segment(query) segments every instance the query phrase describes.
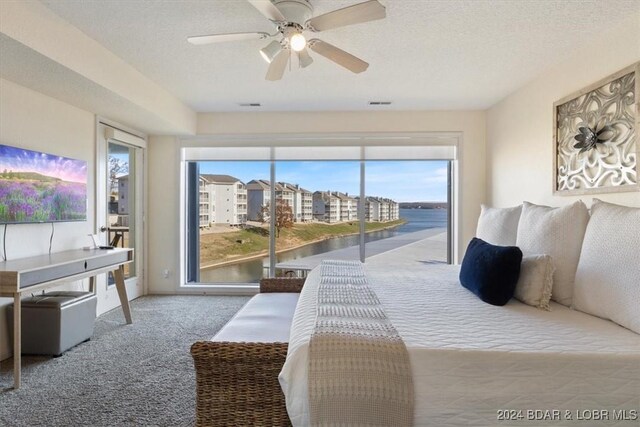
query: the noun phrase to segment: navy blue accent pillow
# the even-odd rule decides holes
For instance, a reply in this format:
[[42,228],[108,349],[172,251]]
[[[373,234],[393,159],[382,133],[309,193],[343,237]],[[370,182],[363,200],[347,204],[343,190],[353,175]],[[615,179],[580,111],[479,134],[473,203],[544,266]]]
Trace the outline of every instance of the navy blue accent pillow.
[[474,237],[469,244],[462,263],[459,277],[462,286],[474,293],[483,301],[492,305],[503,306],[512,298],[519,278],[523,254],[519,248],[514,246],[496,246]]

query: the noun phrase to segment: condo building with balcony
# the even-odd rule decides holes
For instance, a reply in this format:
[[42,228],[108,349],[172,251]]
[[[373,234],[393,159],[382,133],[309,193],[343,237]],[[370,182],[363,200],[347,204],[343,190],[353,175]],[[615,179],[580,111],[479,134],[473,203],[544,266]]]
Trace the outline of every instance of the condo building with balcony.
[[348,193],[335,192],[336,197],[340,200],[340,221],[350,221],[357,220],[358,212],[357,199],[348,195]]
[[[313,193],[301,187],[297,184],[292,184],[284,182],[279,182],[278,184],[282,189],[281,194],[291,195],[293,213],[295,222],[308,222],[313,220]],[[276,197],[278,197],[278,187],[276,187]]]
[[[366,222],[376,222],[380,221],[380,203],[377,198],[371,197],[365,197],[364,202],[364,213]],[[361,200],[359,198],[358,202],[359,204]]]
[[266,180],[255,180],[255,179],[248,182],[246,187],[247,187],[248,202],[247,217],[249,221],[263,221],[266,219],[263,214],[263,209],[269,205],[271,186],[270,181]]
[[[313,193],[300,187],[298,184],[292,184],[284,182],[277,182],[275,185],[275,196],[277,201],[282,201],[286,204],[291,207],[293,217],[295,222],[307,222],[313,220]],[[271,184],[269,180],[252,180],[247,183],[248,201],[248,219],[252,221],[259,221],[264,220],[264,216],[260,214],[269,204],[270,200]]]
[[247,220],[247,192],[246,185],[237,178],[227,175],[202,174],[200,177],[204,182],[204,186],[210,194],[211,203],[210,216],[210,223],[220,224],[224,224],[232,226],[240,226],[245,224]]
[[294,209],[295,194],[292,188],[286,186],[281,183],[276,182],[275,187],[275,195],[276,201],[282,201],[291,208],[295,219],[295,207]]
[[208,227],[212,224],[213,211],[215,208],[215,202],[213,198],[214,193],[211,192],[207,186],[207,182],[201,175],[199,178],[199,224],[200,228]]
[[364,205],[365,221],[370,222],[381,222],[398,220],[400,218],[399,211],[399,203],[391,199],[376,197],[366,197],[364,201]]
[[378,200],[380,204],[380,217],[379,221],[383,222],[388,221],[389,221],[390,217],[389,216],[389,203],[386,199],[382,198],[378,198]]
[[389,214],[390,220],[398,220],[400,217],[399,207],[399,203],[393,200],[389,200]]
[[313,213],[314,219],[330,223],[335,223],[340,221],[340,199],[335,194],[335,192],[327,191],[317,191],[313,193]]

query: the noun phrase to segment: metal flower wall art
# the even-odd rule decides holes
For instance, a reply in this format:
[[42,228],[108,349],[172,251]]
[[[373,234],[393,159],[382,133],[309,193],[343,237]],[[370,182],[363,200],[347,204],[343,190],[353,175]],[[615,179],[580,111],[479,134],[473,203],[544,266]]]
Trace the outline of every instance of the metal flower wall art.
[[637,134],[640,123],[638,116],[638,104],[640,63],[625,69],[583,90],[564,98],[554,104],[554,193],[563,194],[580,194],[639,190],[638,157],[639,146]]
[[605,126],[599,130],[594,130],[589,127],[582,126],[578,129],[580,133],[573,138],[578,142],[573,148],[580,149],[580,153],[596,148],[596,144],[606,142],[611,139],[611,135],[613,134],[613,128],[610,126]]

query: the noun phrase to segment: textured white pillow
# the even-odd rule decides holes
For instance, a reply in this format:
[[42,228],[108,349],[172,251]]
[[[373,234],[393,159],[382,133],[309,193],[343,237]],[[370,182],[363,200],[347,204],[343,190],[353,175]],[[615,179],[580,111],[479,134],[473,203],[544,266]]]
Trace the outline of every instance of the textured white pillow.
[[533,255],[524,257],[521,265],[520,276],[515,289],[514,297],[524,303],[545,310],[550,310],[549,303],[552,293],[554,267],[552,259],[549,255]]
[[481,204],[481,213],[478,222],[476,237],[494,245],[505,246],[514,246],[516,243],[517,230],[522,208],[522,206],[507,208],[492,208]]
[[537,254],[546,254],[551,256],[556,269],[553,275],[553,284],[552,299],[565,306],[571,306],[572,300],[575,276],[585,232],[589,218],[588,210],[582,201],[577,201],[571,205],[560,208],[553,208],[524,202],[519,224],[516,244],[522,251],[525,256]]
[[574,294],[574,308],[589,314],[611,320],[635,332],[640,334],[640,208],[632,208],[603,202],[595,199],[591,211],[591,218],[586,232],[580,260],[576,276],[576,282]]

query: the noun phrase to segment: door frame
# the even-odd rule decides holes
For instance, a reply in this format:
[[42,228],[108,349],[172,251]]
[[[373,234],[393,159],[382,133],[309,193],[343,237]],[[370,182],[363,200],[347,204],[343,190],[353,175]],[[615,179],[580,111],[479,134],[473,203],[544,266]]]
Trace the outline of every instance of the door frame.
[[[100,231],[101,226],[106,226],[107,218],[107,186],[108,174],[106,161],[108,154],[108,145],[110,141],[139,148],[136,152],[135,167],[136,179],[135,220],[138,225],[136,232],[136,250],[134,255],[136,260],[136,277],[125,280],[129,301],[147,293],[148,287],[146,279],[147,263],[147,223],[146,219],[147,199],[147,135],[110,120],[96,116],[96,172],[95,226],[94,233],[98,235],[102,244],[107,244],[107,233]],[[120,305],[115,286],[108,287],[107,282],[107,275],[105,274],[97,277],[98,314],[103,313]]]

